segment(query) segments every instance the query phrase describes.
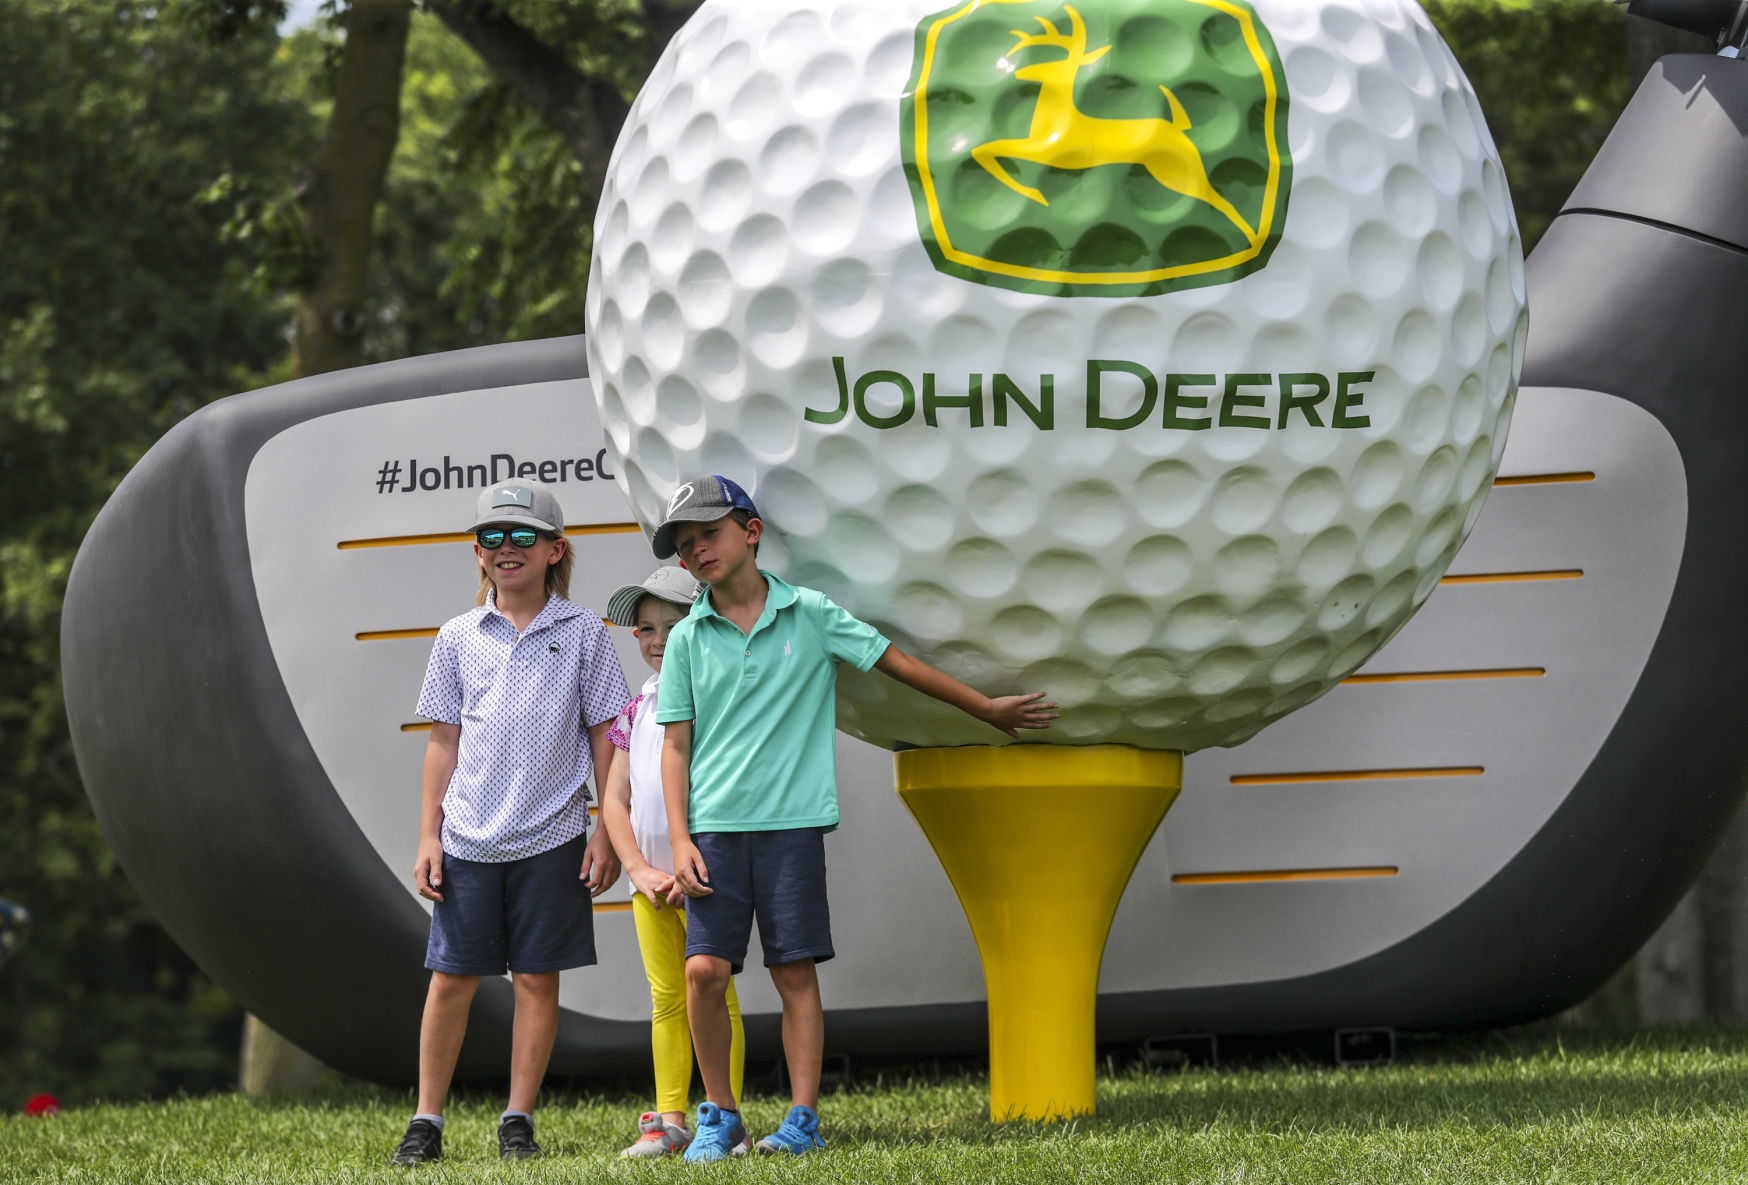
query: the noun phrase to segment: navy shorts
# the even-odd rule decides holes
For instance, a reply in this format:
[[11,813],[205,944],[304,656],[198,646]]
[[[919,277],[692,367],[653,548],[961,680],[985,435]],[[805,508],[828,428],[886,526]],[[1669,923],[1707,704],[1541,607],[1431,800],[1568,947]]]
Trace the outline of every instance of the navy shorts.
[[441,902],[435,903],[425,966],[431,970],[460,975],[495,976],[507,971],[546,974],[596,963],[591,900],[587,884],[579,878],[587,836],[580,837],[532,857],[499,863],[466,861],[445,853],[442,867]]
[[833,957],[822,828],[804,828],[792,830],[706,833],[692,835],[708,872],[711,895],[687,899],[688,921],[686,955],[710,955],[727,960],[737,975],[742,969],[756,915],[766,967],[809,959],[820,963]]

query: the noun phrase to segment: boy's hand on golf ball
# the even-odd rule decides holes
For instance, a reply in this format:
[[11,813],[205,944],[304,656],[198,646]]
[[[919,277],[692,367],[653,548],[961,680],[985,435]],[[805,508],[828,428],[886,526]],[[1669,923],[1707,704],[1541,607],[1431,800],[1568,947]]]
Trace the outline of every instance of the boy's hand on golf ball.
[[1058,716],[1056,703],[1041,702],[1044,692],[995,698],[988,697],[943,671],[904,653],[895,645],[888,644],[875,664],[874,669],[929,696],[951,705],[1013,737],[1019,729],[1046,729]]
[[1049,728],[1058,717],[1057,704],[1053,702],[1041,702],[1045,692],[1039,692],[991,699],[981,718],[1010,736],[1017,736],[1020,729],[1038,730]]

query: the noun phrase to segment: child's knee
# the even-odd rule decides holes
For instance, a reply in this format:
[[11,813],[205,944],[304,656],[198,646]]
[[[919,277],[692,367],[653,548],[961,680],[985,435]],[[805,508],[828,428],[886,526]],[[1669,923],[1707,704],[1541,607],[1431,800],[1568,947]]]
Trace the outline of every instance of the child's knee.
[[454,974],[440,971],[432,971],[428,998],[439,1003],[453,1003],[471,999],[477,988],[481,977]]
[[684,1014],[688,989],[688,983],[682,967],[680,974],[651,978],[649,982],[653,1019],[660,1020],[675,1013]]
[[652,1023],[659,1024],[677,1019],[683,1021],[686,1016],[686,994],[682,991],[652,994]]
[[711,955],[695,955],[686,960],[686,981],[688,993],[695,995],[721,995],[725,993],[731,978],[731,964],[726,960]]
[[512,980],[515,994],[520,997],[539,999],[543,1000],[549,998],[556,1000],[559,987],[559,973],[555,972],[542,973],[512,972]]
[[797,992],[817,991],[817,968],[813,959],[805,959],[790,963],[773,965],[768,969],[774,984],[780,994],[786,995]]

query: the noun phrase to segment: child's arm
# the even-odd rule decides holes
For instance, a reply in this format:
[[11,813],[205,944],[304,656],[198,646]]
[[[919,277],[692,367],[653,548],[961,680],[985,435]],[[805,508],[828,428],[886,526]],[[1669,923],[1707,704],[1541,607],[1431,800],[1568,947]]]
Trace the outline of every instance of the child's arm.
[[1058,716],[1055,703],[1040,702],[1045,692],[1039,692],[991,699],[942,671],[900,651],[895,645],[888,645],[874,668],[904,684],[957,708],[1013,737],[1018,735],[1017,729],[1047,729]]
[[457,764],[460,729],[459,724],[433,722],[423,762],[419,844],[413,877],[416,890],[422,897],[439,902],[444,900],[441,893],[443,852],[441,846],[441,832],[443,820],[443,800]]
[[[587,843],[579,877],[588,883],[591,897],[598,896],[616,882],[621,871],[620,863],[605,827],[597,827]],[[602,771],[610,770],[616,748],[607,736],[613,721],[609,719],[587,728],[597,787],[605,786],[606,778]],[[605,795],[603,791],[601,809],[605,811]]]
[[689,829],[689,772],[694,722],[686,720],[665,724],[661,764],[664,798],[669,823],[670,843],[674,854],[676,887],[686,896],[700,897],[710,894],[708,871],[691,837]]
[[664,899],[673,887],[674,878],[650,865],[637,846],[629,814],[630,797],[629,754],[616,750],[602,797],[600,818],[626,874],[634,886],[659,910]]

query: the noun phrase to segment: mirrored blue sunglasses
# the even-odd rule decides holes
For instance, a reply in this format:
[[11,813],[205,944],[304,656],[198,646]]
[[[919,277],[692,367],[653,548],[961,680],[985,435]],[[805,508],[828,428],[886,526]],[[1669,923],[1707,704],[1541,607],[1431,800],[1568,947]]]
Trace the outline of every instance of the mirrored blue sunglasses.
[[475,532],[478,545],[485,550],[494,550],[502,546],[507,538],[511,543],[520,548],[530,548],[546,533],[533,528],[522,528],[482,527]]

